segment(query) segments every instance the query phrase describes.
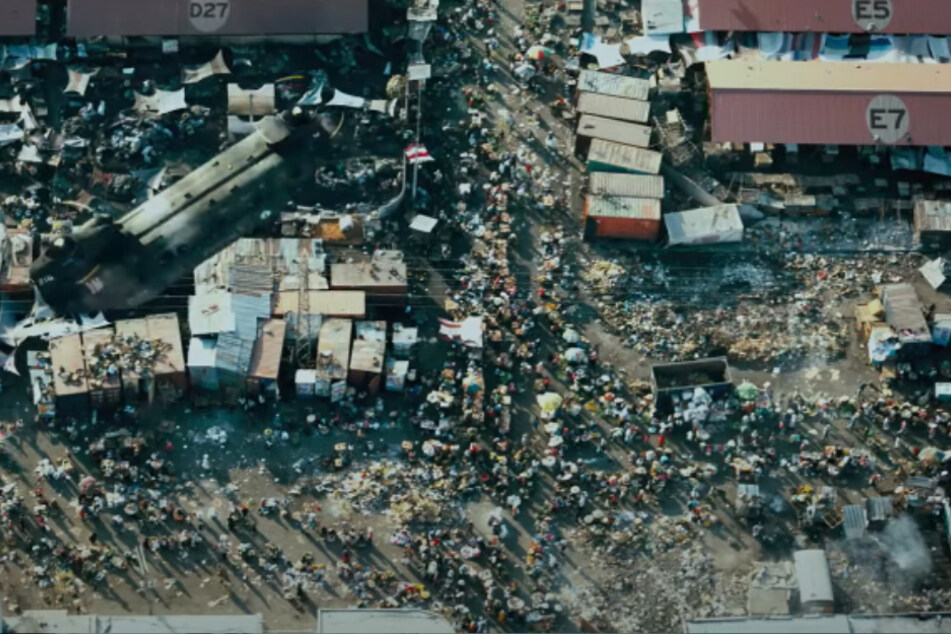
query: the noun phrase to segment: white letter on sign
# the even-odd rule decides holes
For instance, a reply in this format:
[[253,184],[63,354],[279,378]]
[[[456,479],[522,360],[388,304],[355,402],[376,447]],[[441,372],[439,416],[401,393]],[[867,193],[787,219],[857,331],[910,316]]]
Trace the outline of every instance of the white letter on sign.
[[222,28],[230,16],[231,11],[230,0],[191,0],[188,4],[188,18],[194,28],[205,33],[213,33]]
[[893,15],[893,9],[891,0],[852,0],[852,13],[854,21],[865,31],[881,31],[889,25]]
[[874,141],[892,145],[902,140],[907,136],[910,125],[910,118],[907,108],[900,98],[893,95],[879,95],[871,100],[868,106],[866,114],[866,123]]

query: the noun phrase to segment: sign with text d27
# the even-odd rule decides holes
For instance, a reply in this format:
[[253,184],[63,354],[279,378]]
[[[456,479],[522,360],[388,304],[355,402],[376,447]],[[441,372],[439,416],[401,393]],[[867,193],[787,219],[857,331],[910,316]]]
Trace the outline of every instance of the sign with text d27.
[[227,22],[231,14],[231,0],[190,0],[186,3],[189,21],[195,29],[204,33],[214,33],[221,29]]
[[866,113],[866,121],[868,130],[874,141],[886,144],[893,144],[904,140],[908,134],[910,126],[910,115],[906,106],[899,97],[892,95],[880,95],[873,98],[869,103]]

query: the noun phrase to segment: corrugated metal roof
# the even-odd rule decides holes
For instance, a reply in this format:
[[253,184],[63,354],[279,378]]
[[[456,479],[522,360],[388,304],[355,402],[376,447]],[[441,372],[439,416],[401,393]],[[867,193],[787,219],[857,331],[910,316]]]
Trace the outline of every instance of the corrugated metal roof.
[[337,290],[333,291],[309,291],[309,311],[313,314],[336,316],[342,316],[363,317],[366,313],[366,292],[362,290]]
[[581,116],[575,134],[596,139],[602,139],[639,147],[646,147],[650,146],[651,128],[647,126],[586,114]]
[[36,31],[36,12],[37,0],[1,0],[0,5],[0,36],[33,36]]
[[192,337],[189,343],[188,356],[187,364],[189,368],[207,368],[216,367],[217,340],[209,338]]
[[[101,350],[114,343],[115,331],[111,325],[107,327],[85,332],[82,336],[84,347],[85,364],[88,370],[98,363],[97,349]],[[110,375],[106,372],[94,377],[91,372],[88,380],[91,390],[97,390],[101,388],[113,389],[120,387],[120,376],[118,372]]]
[[881,497],[867,499],[868,513],[868,519],[871,521],[885,521],[893,515],[893,503],[891,498]]
[[642,0],[641,12],[646,34],[651,35],[681,33],[685,31],[684,18],[684,6],[682,0]]
[[820,602],[834,602],[834,597],[829,566],[825,551],[816,549],[796,551],[793,557],[797,575],[801,603]]
[[163,314],[147,316],[146,320],[150,337],[161,341],[171,347],[165,353],[158,358],[152,372],[157,376],[180,373],[185,371],[185,363],[181,337],[181,329],[178,315],[174,313],[167,313]]
[[847,539],[857,539],[863,537],[866,532],[867,524],[866,509],[864,505],[848,505],[843,508],[843,528]]
[[[149,332],[148,324],[145,318],[138,319],[120,320],[115,323],[115,330],[117,337],[124,339],[128,337],[147,341],[151,339]],[[125,380],[137,380],[142,377],[132,366],[122,368],[122,378]]]
[[[866,33],[868,21],[856,18],[853,12],[854,3],[850,0],[697,0],[699,28],[704,31],[802,32],[831,33]],[[891,16],[888,23],[875,29],[880,33],[913,34],[951,34],[951,5],[943,0],[892,0],[887,5]],[[870,2],[866,5],[866,12],[881,12],[877,6]]]
[[738,208],[734,203],[665,214],[664,219],[668,234],[670,245],[685,244],[707,244],[723,242],[735,242],[743,239],[743,225]]
[[287,325],[285,321],[280,319],[271,319],[264,322],[260,329],[260,333],[254,347],[249,374],[253,378],[276,380],[278,377]]
[[620,143],[602,139],[594,139],[591,143],[587,159],[589,163],[599,163],[633,171],[656,175],[660,170],[662,155],[658,152]]
[[862,92],[893,94],[898,93],[951,93],[951,68],[942,64],[887,64],[840,62],[831,63],[818,61],[806,62],[726,60],[706,62],[707,79],[712,90],[754,90],[797,91]]
[[189,329],[192,335],[215,334],[234,331],[236,326],[236,318],[232,306],[233,299],[231,294],[223,290],[213,290],[189,297]]
[[581,70],[577,86],[578,91],[596,93],[647,101],[649,97],[650,81],[646,79],[629,77],[589,70]]
[[662,176],[635,174],[612,173],[606,172],[595,172],[590,175],[589,184],[589,190],[592,194],[601,195],[664,199],[664,180]]
[[922,306],[919,298],[913,286],[909,284],[889,284],[881,287],[881,300],[885,310],[885,320],[895,331],[901,343],[931,342],[931,334],[922,311]]
[[274,279],[271,265],[245,264],[235,262],[230,265],[228,272],[228,282],[230,289],[237,293],[252,294],[271,293],[274,289]]
[[268,319],[271,315],[271,296],[267,294],[254,295],[234,294],[232,298],[232,309],[235,315],[235,325],[234,332],[240,337],[252,341],[258,336],[258,319]]
[[67,34],[72,37],[193,35],[200,36],[325,34],[366,32],[368,24],[368,0],[217,0],[210,2],[195,0],[68,0]]
[[577,108],[580,113],[589,114],[616,119],[641,123],[647,122],[650,114],[650,102],[588,92],[582,92],[579,98]]
[[588,195],[586,199],[586,208],[587,216],[593,218],[622,218],[661,221],[661,208],[660,203],[657,199],[637,198],[631,197]]
[[247,376],[250,367],[254,345],[253,341],[242,338],[230,333],[219,335],[217,342],[215,358],[216,367],[222,371],[226,371],[241,377]]

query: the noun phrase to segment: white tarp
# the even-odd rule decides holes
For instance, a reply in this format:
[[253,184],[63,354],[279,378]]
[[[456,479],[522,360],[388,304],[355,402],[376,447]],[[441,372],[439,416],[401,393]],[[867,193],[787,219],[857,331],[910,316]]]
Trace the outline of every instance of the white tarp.
[[68,69],[68,83],[64,90],[64,93],[75,93],[80,95],[84,95],[93,76],[97,74],[99,69],[94,69],[93,71],[86,73],[76,70]]
[[134,95],[135,101],[132,109],[141,114],[156,114],[163,115],[180,110],[187,109],[188,106],[185,100],[185,89],[182,88],[177,91],[170,91],[156,90],[155,94],[148,96],[143,95],[137,92]]
[[665,214],[664,218],[670,245],[693,245],[738,242],[742,240],[744,228],[738,208],[733,204],[726,204]]
[[483,348],[483,321],[481,316],[472,316],[467,318],[461,322],[455,322],[443,319],[438,319],[440,326],[439,331],[439,335],[448,339],[461,342],[468,347],[479,348]]
[[224,59],[223,51],[219,51],[215,57],[209,62],[200,66],[192,67],[188,67],[183,70],[183,83],[188,84],[197,83],[209,77],[221,74],[232,74]]
[[228,83],[228,114],[246,117],[258,117],[275,114],[275,84],[266,84],[255,90],[246,90],[234,83]]
[[2,146],[22,140],[25,134],[24,130],[16,124],[4,124],[0,126],[0,146]]

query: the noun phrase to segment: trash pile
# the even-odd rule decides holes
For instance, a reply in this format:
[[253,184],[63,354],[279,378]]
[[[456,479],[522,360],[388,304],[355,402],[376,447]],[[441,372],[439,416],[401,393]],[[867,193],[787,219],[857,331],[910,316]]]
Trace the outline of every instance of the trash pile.
[[94,363],[87,362],[86,369],[88,376],[91,380],[100,381],[116,376],[121,371],[131,371],[140,376],[145,377],[149,376],[154,368],[172,348],[171,344],[160,339],[146,340],[136,335],[113,336],[111,341],[103,344],[96,344],[90,357]]

